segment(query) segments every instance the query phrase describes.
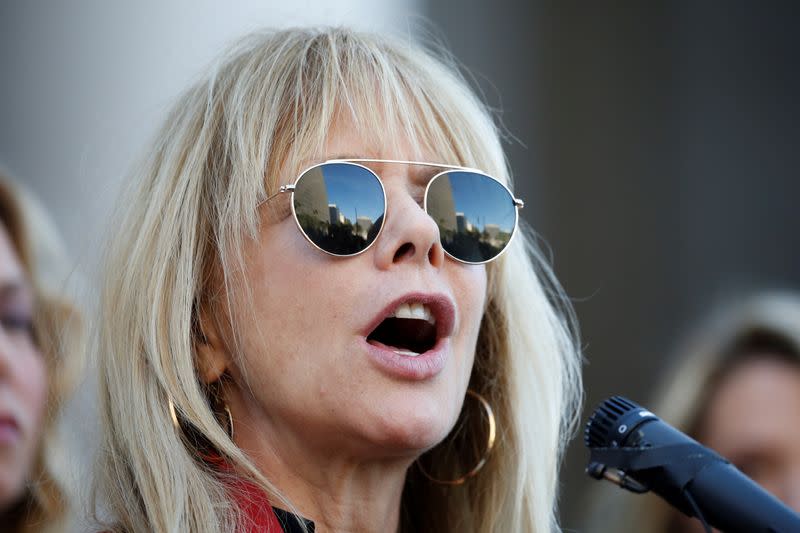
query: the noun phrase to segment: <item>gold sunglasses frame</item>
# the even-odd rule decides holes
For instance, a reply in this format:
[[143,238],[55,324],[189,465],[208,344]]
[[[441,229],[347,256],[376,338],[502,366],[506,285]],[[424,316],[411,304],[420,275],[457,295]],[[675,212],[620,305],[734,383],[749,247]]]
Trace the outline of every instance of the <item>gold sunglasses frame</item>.
[[[439,177],[454,171],[465,171],[475,173],[486,177],[494,181],[504,188],[512,200],[515,210],[515,220],[511,235],[505,247],[495,256],[487,260],[475,262],[463,260],[452,255],[443,247],[445,254],[452,259],[463,264],[476,265],[485,264],[495,260],[505,253],[517,232],[519,224],[519,210],[525,206],[523,200],[515,197],[509,188],[495,177],[475,168],[437,163],[404,160],[361,158],[351,159],[330,159],[310,166],[301,172],[292,184],[280,186],[277,192],[271,195],[261,203],[265,204],[281,194],[290,193],[290,207],[295,223],[303,237],[313,246],[324,253],[336,257],[354,257],[367,251],[379,238],[385,226],[388,206],[386,192],[380,176],[374,171],[361,163],[376,163],[412,165],[443,169],[444,170],[431,177],[426,186],[423,201],[423,210],[430,216],[427,210],[428,192],[431,184]],[[308,172],[320,166],[331,163],[346,163],[365,169],[375,177],[380,185],[383,197],[383,207],[384,219],[376,236],[364,249],[352,254],[338,254],[325,250],[312,241],[300,224],[294,205],[294,194],[297,183]]]

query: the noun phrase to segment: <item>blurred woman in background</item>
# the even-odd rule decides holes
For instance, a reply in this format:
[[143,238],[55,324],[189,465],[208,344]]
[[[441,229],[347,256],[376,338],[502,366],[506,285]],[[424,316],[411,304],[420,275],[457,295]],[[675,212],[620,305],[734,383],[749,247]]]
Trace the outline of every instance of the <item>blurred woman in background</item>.
[[77,312],[73,305],[59,294],[58,285],[62,280],[53,280],[51,274],[59,269],[50,262],[59,257],[58,244],[40,208],[13,186],[9,180],[0,175],[0,530],[11,532],[46,532],[63,530],[66,526],[69,506],[63,486],[56,473],[64,468],[53,464],[56,442],[56,416],[73,382],[76,353],[80,346],[80,327]]
[[[744,473],[796,511],[800,512],[800,295],[787,292],[757,294],[739,302],[721,307],[690,339],[680,352],[679,363],[656,401],[644,404],[668,423],[724,456]],[[637,531],[659,533],[700,533],[704,531],[699,520],[690,519],[654,495],[637,496],[612,486],[598,487],[585,532]]]

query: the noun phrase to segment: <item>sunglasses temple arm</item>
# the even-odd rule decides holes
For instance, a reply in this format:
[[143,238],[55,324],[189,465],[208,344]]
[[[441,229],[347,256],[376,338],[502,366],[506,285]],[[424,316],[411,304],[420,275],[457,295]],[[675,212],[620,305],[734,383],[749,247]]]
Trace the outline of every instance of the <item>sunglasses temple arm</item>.
[[289,185],[282,185],[277,192],[271,195],[261,202],[259,205],[262,205],[267,203],[273,199],[281,194],[294,191],[295,187],[294,183]]
[[524,202],[523,200],[518,198],[514,198],[513,202],[515,206],[521,209],[524,208]]

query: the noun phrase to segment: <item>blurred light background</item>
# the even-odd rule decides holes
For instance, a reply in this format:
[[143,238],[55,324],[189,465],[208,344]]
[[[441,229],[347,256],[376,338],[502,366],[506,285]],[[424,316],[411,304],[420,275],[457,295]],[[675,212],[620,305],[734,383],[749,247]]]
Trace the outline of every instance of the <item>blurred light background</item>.
[[[82,273],[92,274],[107,216],[120,183],[175,96],[234,38],[257,27],[305,24],[346,24],[374,30],[415,34],[421,19],[430,20],[501,117],[509,135],[507,149],[526,217],[552,249],[555,270],[576,305],[585,345],[587,412],[609,394],[622,394],[645,403],[683,332],[715,302],[741,292],[763,288],[800,288],[800,240],[797,236],[798,158],[800,143],[799,4],[790,1],[556,2],[462,0],[324,1],[155,2],[115,3],[80,0],[69,3],[6,1],[0,7],[0,164],[37,193],[58,221]],[[594,483],[583,475],[586,454],[577,440],[564,470],[563,527],[576,530],[581,520],[582,488]]]

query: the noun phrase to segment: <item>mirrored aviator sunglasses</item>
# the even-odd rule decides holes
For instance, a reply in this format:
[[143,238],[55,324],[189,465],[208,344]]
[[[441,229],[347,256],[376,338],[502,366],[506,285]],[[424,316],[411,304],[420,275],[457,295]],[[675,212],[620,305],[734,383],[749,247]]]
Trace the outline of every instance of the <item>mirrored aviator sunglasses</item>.
[[307,240],[319,250],[338,257],[354,256],[367,250],[377,239],[383,228],[387,210],[385,189],[378,175],[362,163],[389,163],[425,166],[443,170],[429,181],[425,192],[423,208],[438,226],[442,247],[449,256],[458,261],[469,264],[482,264],[494,260],[506,250],[518,227],[518,209],[523,207],[523,202],[513,196],[507,187],[496,179],[475,169],[425,162],[373,159],[336,159],[317,164],[303,171],[293,185],[283,185],[267,202],[283,193],[290,193],[292,212],[298,227]]

